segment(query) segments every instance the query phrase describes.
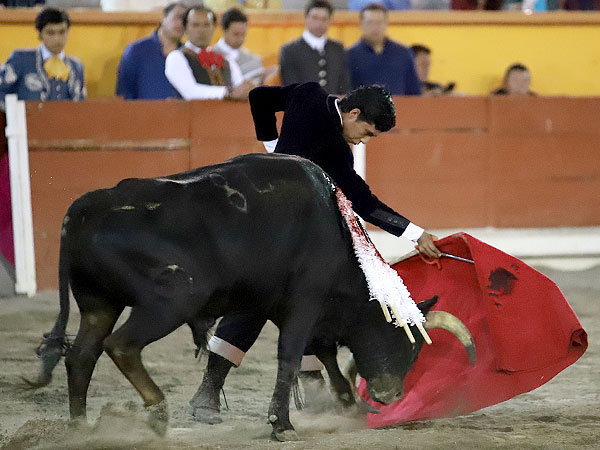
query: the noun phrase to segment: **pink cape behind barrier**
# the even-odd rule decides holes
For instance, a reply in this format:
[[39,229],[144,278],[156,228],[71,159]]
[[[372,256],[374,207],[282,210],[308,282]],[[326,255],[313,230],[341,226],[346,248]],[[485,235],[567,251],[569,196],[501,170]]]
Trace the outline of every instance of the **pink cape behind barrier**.
[[10,264],[14,266],[14,253],[13,240],[12,217],[11,208],[10,183],[8,153],[2,154],[0,149],[0,253]]
[[438,295],[440,299],[433,309],[450,312],[462,320],[471,333],[476,346],[477,358],[475,366],[470,365],[464,348],[457,339],[445,330],[430,330],[433,346],[425,344],[415,364],[404,380],[404,399],[386,406],[376,403],[369,399],[363,379],[358,389],[363,398],[381,409],[381,414],[369,414],[367,422],[369,428],[384,427],[404,422],[461,415],[498,403],[541,386],[578,359],[587,349],[587,336],[572,309],[555,283],[541,273],[519,260],[464,233],[459,233],[440,240],[437,245],[443,252],[474,260],[475,264],[444,258],[440,259],[441,270],[437,265],[425,263],[418,255],[394,264],[393,268],[400,274],[416,302]]

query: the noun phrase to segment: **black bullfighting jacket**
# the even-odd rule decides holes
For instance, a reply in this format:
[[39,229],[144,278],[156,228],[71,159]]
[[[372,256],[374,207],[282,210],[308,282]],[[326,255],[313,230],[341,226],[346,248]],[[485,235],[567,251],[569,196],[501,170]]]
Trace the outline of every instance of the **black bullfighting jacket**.
[[[354,170],[354,158],[351,150],[344,138],[342,124],[335,104],[336,96],[330,96],[315,82],[285,86],[264,86],[253,89],[250,93],[249,100],[257,137],[261,141],[278,140],[275,152],[301,156],[310,160],[320,166],[333,180],[351,202],[356,213],[365,220],[397,236],[402,235],[410,221],[379,200],[371,191],[368,185]],[[280,136],[278,133],[275,112],[284,111]]]

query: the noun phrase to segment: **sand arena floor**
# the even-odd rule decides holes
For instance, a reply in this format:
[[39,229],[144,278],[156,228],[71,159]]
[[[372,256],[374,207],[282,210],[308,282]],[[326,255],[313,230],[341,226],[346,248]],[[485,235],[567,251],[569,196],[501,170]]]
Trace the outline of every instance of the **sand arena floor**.
[[[297,412],[292,406],[292,420],[302,440],[294,443],[277,443],[269,440],[271,427],[266,422],[266,414],[275,378],[277,329],[268,325],[240,368],[232,371],[225,386],[229,410],[223,410],[224,424],[210,426],[193,422],[187,412],[187,404],[200,382],[206,360],[195,361],[190,329],[184,327],[148,347],[142,355],[151,375],[164,392],[170,407],[170,427],[166,438],[158,438],[145,425],[145,413],[139,396],[106,355],[100,358],[91,382],[88,398],[89,429],[77,430],[68,427],[68,399],[64,363],[59,363],[52,384],[39,390],[22,390],[19,376],[34,377],[39,363],[33,352],[43,334],[52,328],[58,309],[58,294],[53,291],[42,292],[32,298],[13,298],[0,301],[0,449],[151,449],[345,449],[520,449],[600,449],[600,348],[597,343],[600,335],[600,267],[583,271],[567,272],[538,267],[558,284],[573,307],[589,336],[589,348],[580,360],[540,388],[495,406],[461,417],[419,422],[382,430],[365,429],[364,418],[343,416],[336,410],[317,412]],[[73,304],[68,330],[75,334],[78,322],[77,307]]]

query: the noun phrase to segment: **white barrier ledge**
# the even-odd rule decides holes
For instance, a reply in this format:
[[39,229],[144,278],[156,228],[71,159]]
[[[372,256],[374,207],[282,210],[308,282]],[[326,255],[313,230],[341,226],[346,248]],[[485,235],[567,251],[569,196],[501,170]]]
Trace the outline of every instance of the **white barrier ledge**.
[[37,289],[36,280],[31,195],[29,162],[25,107],[25,103],[18,100],[15,94],[5,96],[6,114],[6,135],[8,142],[12,216],[14,240],[15,264],[15,293],[20,294],[35,295]]

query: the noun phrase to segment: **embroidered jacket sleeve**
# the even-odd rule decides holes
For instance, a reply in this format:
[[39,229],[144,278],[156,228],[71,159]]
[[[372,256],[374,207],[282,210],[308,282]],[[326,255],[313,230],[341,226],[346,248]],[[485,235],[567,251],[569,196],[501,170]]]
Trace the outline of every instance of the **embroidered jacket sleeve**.
[[86,100],[87,96],[87,89],[85,83],[84,72],[84,68],[82,63],[78,58],[69,57],[69,61],[71,62],[72,68],[74,71],[74,76],[68,80],[70,95],[71,93],[71,99],[75,101],[81,101]]
[[18,68],[16,65],[13,57],[14,53],[12,53],[5,64],[0,65],[0,110],[5,111],[5,95],[17,92],[17,85],[19,78]]

